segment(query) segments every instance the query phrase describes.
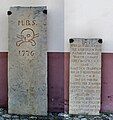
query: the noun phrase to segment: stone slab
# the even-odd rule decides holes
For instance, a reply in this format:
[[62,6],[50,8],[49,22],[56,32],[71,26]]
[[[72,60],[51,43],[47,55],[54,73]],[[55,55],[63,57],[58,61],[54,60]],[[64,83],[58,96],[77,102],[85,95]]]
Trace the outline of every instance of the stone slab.
[[8,47],[9,51],[8,58],[8,99],[9,97],[8,104],[8,109],[9,113],[18,114],[22,114],[43,115],[47,115],[47,11],[45,6],[42,6],[38,7],[11,7],[9,12],[8,10],[9,34],[9,38]]
[[100,39],[83,39],[77,38],[79,39],[70,39],[70,74],[69,93],[69,113],[72,114],[85,114],[94,115],[98,115],[100,110],[101,92],[101,52],[102,40]]

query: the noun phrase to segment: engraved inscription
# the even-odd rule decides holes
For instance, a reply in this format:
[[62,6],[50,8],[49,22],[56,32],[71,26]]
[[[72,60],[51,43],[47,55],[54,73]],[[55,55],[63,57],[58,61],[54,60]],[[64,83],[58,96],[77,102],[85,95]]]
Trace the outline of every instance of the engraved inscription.
[[24,50],[20,50],[19,53],[20,56],[34,56],[35,55],[35,51]]
[[87,114],[94,115],[99,114],[100,106],[100,101],[101,83],[101,45],[98,41],[98,39],[74,39],[74,42],[70,44],[70,76],[69,95],[69,113],[72,114]]
[[8,113],[13,114],[19,114],[24,115],[28,114],[33,115],[47,115],[47,15],[42,12],[47,9],[44,5],[39,7],[11,7],[10,10],[12,13],[12,15],[8,16],[9,28],[9,38],[8,47],[9,51],[8,56],[8,86]]
[[18,24],[17,22],[18,26],[33,26],[37,25],[36,20],[31,20],[33,21],[27,20],[18,20]]

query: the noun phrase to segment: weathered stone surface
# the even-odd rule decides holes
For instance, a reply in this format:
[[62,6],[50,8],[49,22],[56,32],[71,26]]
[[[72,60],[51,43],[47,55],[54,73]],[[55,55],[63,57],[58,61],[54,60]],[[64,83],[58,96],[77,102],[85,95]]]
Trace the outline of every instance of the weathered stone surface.
[[9,13],[8,11],[9,19],[9,41],[8,45],[9,51],[9,57],[8,55],[9,60],[8,65],[9,65],[8,76],[8,83],[9,81],[8,88],[8,98],[9,96],[8,105],[9,113],[18,114],[25,114],[42,115],[46,115],[47,113],[47,20],[46,7],[11,7]]
[[100,103],[101,97],[100,99],[101,87],[101,46],[102,40],[100,39],[70,39],[70,75],[69,94],[69,113],[72,114],[81,114],[98,115],[99,113],[100,107]]

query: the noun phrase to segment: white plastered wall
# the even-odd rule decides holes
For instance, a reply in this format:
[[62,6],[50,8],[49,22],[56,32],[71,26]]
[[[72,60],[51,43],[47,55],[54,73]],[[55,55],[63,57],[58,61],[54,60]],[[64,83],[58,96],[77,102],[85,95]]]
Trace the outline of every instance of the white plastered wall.
[[48,8],[48,51],[51,52],[58,52],[69,51],[69,45],[68,40],[73,37],[78,38],[78,37],[83,38],[102,38],[104,42],[103,45],[103,52],[105,52],[112,53],[113,51],[113,6],[113,0],[2,0],[0,4],[0,52],[7,52],[8,50],[8,31],[7,14],[6,14],[9,9],[10,6],[37,6],[46,5]]
[[65,51],[69,51],[69,44],[68,42],[69,38],[102,38],[104,42],[103,43],[103,52],[109,53],[113,53],[113,0],[65,0],[65,18],[64,16],[65,22]]
[[0,52],[7,52],[8,50],[8,22],[7,11],[9,10],[10,6],[42,6],[40,5],[49,7],[48,8],[48,51],[51,52],[60,52],[64,51],[64,0],[2,0],[0,3]]

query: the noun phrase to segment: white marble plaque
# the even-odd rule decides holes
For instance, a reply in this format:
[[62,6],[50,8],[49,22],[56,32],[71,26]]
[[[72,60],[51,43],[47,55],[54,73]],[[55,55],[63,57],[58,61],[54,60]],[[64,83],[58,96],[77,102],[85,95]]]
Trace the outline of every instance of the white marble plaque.
[[85,114],[94,115],[98,115],[100,110],[101,91],[101,52],[102,40],[100,39],[85,39],[77,38],[75,39],[70,39],[70,74],[69,93],[69,113],[72,114]]
[[8,109],[9,113],[18,114],[22,114],[43,115],[47,115],[47,11],[45,6],[41,6],[43,7],[11,7],[9,12],[8,10],[9,33],[9,39],[8,46],[9,52],[8,59],[9,57],[8,64]]

